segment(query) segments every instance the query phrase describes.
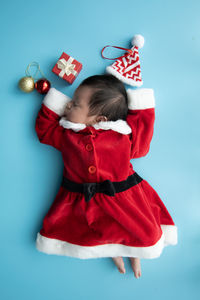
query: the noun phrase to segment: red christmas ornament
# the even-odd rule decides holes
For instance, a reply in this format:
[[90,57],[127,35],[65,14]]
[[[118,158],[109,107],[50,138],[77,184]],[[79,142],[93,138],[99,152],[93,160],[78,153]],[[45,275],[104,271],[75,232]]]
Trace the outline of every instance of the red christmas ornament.
[[47,79],[43,78],[39,79],[35,84],[35,87],[37,91],[41,94],[46,94],[49,90],[51,86],[51,84]]

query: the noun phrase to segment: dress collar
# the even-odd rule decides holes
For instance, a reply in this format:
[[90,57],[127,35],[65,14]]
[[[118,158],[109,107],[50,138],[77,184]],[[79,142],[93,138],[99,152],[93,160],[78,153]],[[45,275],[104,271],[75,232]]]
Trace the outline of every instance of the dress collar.
[[[101,121],[91,126],[93,127],[98,130],[99,129],[108,130],[112,129],[111,130],[118,132],[122,134],[129,134],[132,132],[131,128],[125,120],[120,119],[116,121]],[[81,123],[76,123],[69,121],[64,117],[62,117],[59,122],[59,124],[65,128],[70,129],[71,129],[76,132],[77,132],[86,128],[87,127],[85,124]]]

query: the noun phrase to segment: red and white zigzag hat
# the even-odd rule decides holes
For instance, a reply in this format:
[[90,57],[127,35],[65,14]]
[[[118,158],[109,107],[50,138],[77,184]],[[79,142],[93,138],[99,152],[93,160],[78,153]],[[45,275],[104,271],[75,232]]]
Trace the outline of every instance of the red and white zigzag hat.
[[[132,45],[134,46],[130,49],[129,49],[113,46],[112,47],[123,49],[129,51],[122,56],[117,58],[117,59],[112,65],[107,67],[106,69],[107,73],[109,73],[113,75],[125,83],[132,86],[140,87],[143,83],[141,75],[141,71],[139,57],[138,49],[143,47],[144,43],[144,37],[141,35],[135,35],[132,40]],[[107,46],[103,48],[110,47],[108,46]],[[102,51],[103,52],[104,48]]]

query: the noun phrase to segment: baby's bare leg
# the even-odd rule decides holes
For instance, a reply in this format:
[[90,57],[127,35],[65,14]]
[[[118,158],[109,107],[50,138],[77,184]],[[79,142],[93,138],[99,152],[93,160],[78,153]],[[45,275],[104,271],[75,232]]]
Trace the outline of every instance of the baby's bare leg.
[[112,258],[120,273],[125,273],[125,271],[124,262],[122,257],[118,256],[119,257],[112,257]]
[[137,278],[141,277],[141,269],[140,260],[139,258],[131,257],[130,256],[131,265],[134,272],[135,277]]

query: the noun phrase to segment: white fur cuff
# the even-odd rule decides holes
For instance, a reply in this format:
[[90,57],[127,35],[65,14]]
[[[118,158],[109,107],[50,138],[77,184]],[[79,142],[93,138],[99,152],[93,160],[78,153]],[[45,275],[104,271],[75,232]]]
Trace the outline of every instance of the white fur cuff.
[[143,88],[141,89],[135,89],[137,90],[129,89],[127,90],[128,100],[128,108],[131,110],[135,110],[152,108],[155,107],[155,102],[154,93],[153,89]]
[[46,95],[43,100],[43,104],[47,106],[50,109],[59,115],[62,116],[64,112],[67,102],[71,101],[71,98],[70,98],[66,95],[54,88],[50,88],[50,89]]

